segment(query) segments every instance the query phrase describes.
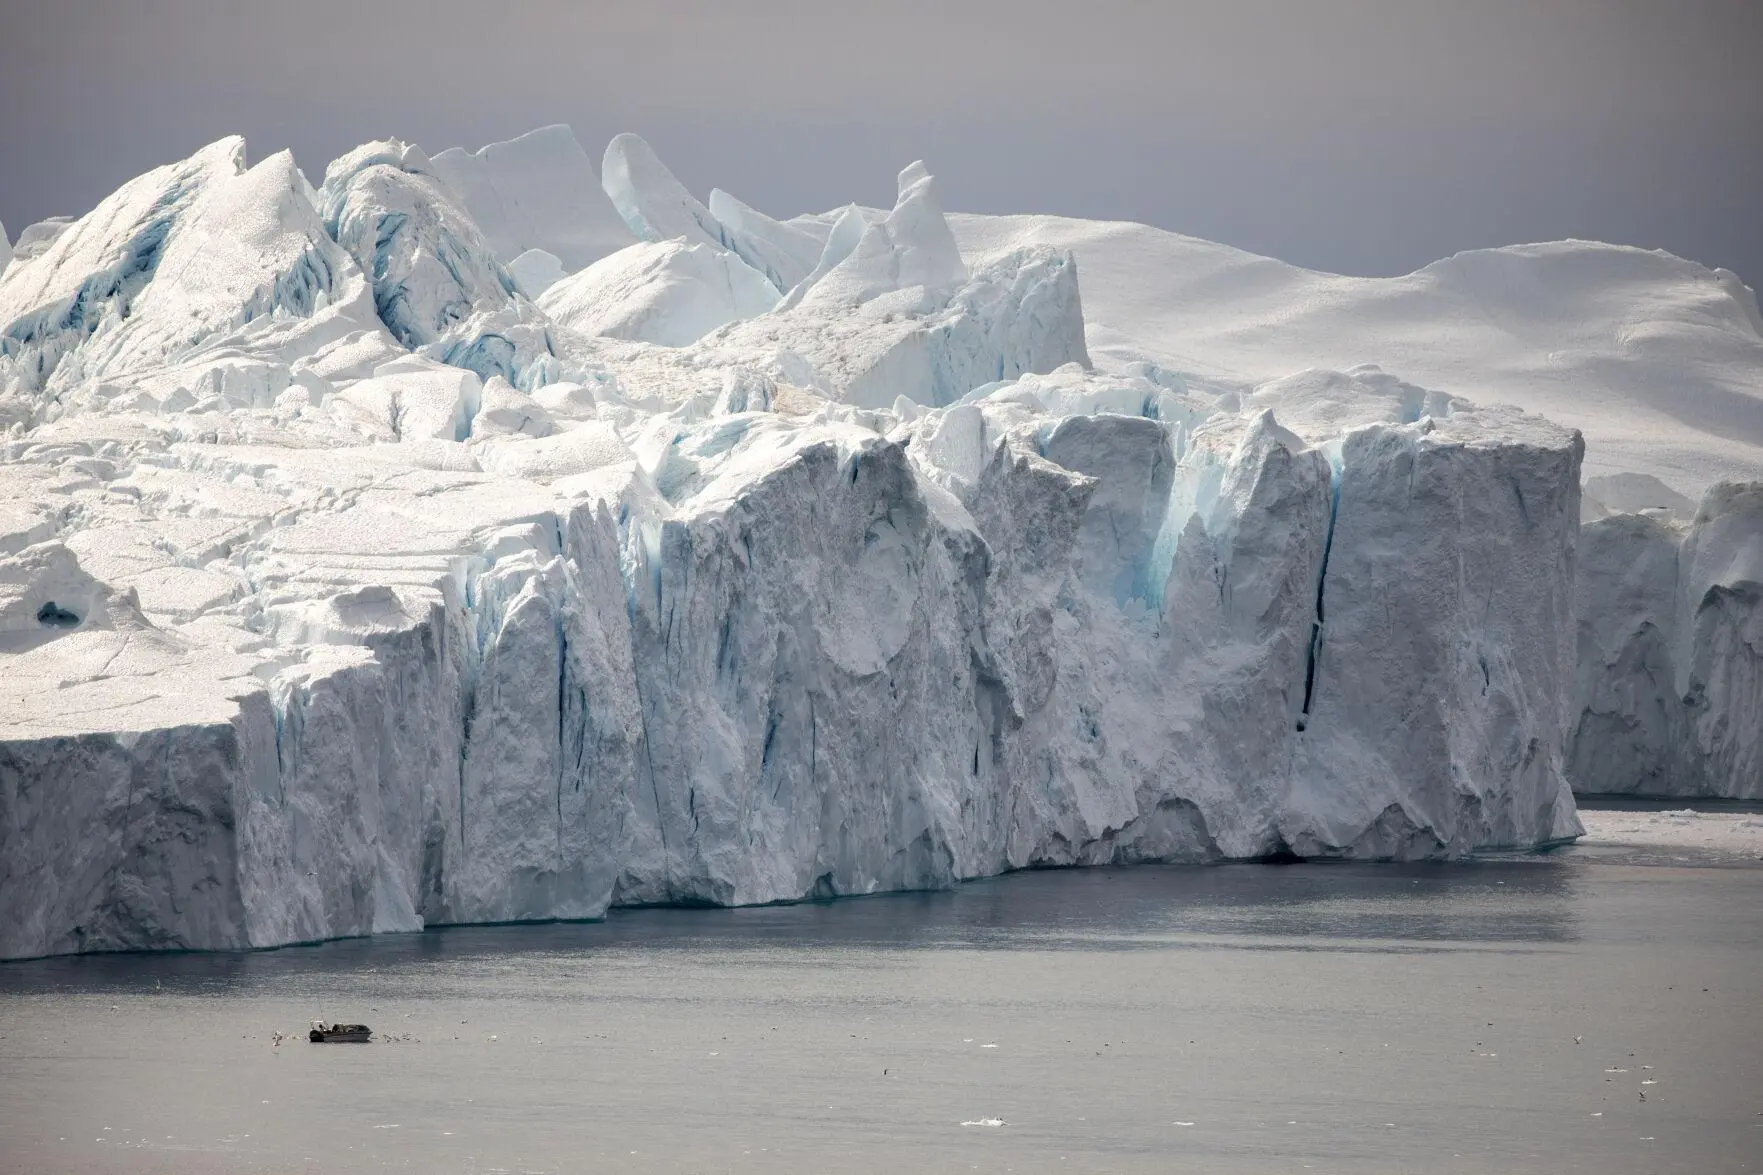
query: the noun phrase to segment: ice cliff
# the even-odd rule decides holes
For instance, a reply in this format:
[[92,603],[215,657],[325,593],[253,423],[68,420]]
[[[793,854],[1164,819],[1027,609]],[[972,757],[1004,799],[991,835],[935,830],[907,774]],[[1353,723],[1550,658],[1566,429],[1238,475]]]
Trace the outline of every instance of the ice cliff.
[[1582,532],[1578,619],[1579,667],[1569,765],[1573,785],[1583,792],[1763,799],[1763,483],[1720,483],[1711,488],[1687,523],[1674,523],[1664,510],[1617,514],[1587,523]]
[[[1756,491],[1717,491],[1683,533],[1626,517],[1581,527],[1581,436],[1514,409],[1481,407],[1367,366],[1229,386],[1144,361],[1092,368],[1073,255],[1041,244],[964,257],[922,164],[901,172],[895,208],[776,221],[719,192],[700,205],[634,136],[614,140],[600,180],[635,242],[593,256],[610,236],[598,196],[546,186],[592,170],[545,131],[516,151],[426,154],[391,140],[349,152],[312,188],[284,154],[249,167],[236,139],[134,180],[90,213],[16,249],[0,294],[0,958],[139,947],[242,948],[465,922],[594,917],[616,904],[764,902],[923,887],[1040,865],[1308,856],[1411,859],[1553,843],[1580,831],[1567,781],[1604,770],[1589,715],[1639,713],[1630,664],[1665,657],[1680,679],[1645,745],[1718,778],[1755,777],[1758,563]],[[1593,589],[1580,564],[1632,573],[1620,589]],[[541,250],[565,276],[503,261]]]

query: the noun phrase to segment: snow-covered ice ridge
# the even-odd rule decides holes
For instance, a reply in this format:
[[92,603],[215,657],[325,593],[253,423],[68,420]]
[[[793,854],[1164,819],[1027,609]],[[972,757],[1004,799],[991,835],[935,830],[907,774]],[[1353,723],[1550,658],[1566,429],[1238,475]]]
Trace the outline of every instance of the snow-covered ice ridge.
[[[776,220],[719,191],[700,204],[634,136],[613,140],[599,174],[564,127],[469,154],[374,142],[332,163],[315,189],[284,152],[249,166],[236,138],[134,179],[85,216],[26,228],[0,283],[0,957],[139,947],[241,948],[462,922],[597,916],[616,903],[752,903],[931,886],[1033,865],[1325,855],[1408,859],[1550,843],[1579,833],[1568,769],[1586,760],[1587,634],[1608,619],[1579,610],[1582,438],[1538,416],[1424,389],[1369,365],[1237,379],[1123,352],[1122,330],[1085,323],[1074,250],[979,218],[948,218],[922,165],[901,172],[896,205]],[[1651,612],[1679,672],[1707,685],[1669,754],[1703,757],[1702,777],[1756,769],[1755,750],[1721,751],[1756,700],[1756,495],[1723,487],[1687,529],[1661,520],[1674,603]],[[1612,627],[1612,681],[1633,679]],[[1718,617],[1690,597],[1719,585]]]

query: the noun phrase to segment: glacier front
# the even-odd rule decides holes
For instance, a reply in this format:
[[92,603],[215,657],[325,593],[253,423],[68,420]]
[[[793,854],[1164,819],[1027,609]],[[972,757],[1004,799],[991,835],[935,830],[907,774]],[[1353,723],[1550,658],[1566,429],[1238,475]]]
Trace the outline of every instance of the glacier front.
[[[590,168],[553,127],[513,149],[435,155],[389,140],[349,152],[313,188],[284,154],[250,167],[236,139],[144,176],[10,263],[0,280],[0,958],[110,949],[258,947],[451,923],[597,917],[616,904],[769,902],[927,887],[1033,866],[1328,856],[1407,860],[1554,844],[1580,833],[1569,781],[1602,768],[1584,714],[1618,711],[1587,677],[1589,641],[1623,682],[1635,657],[1669,656],[1704,687],[1700,717],[1661,718],[1657,753],[1754,774],[1757,744],[1732,732],[1755,702],[1755,504],[1738,488],[1718,498],[1620,608],[1665,634],[1636,653],[1597,619],[1580,566],[1625,561],[1581,514],[1581,435],[1524,412],[1422,389],[1369,365],[1234,385],[1147,361],[1091,364],[1074,254],[1042,243],[964,257],[922,164],[901,172],[896,207],[776,221],[719,192],[700,205],[634,135],[608,148],[604,195],[555,189]],[[543,250],[553,270],[508,265],[497,249]]]

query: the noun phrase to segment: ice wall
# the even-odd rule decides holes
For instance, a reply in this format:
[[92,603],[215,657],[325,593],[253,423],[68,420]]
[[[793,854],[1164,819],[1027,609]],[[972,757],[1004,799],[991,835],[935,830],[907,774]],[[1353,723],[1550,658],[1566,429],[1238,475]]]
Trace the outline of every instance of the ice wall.
[[1583,563],[1578,589],[1578,668],[1569,769],[1574,788],[1582,793],[1763,799],[1763,492],[1763,483],[1719,483],[1708,491],[1688,525],[1675,524],[1662,513],[1621,514],[1590,522],[1582,530]]
[[[243,674],[204,716],[108,729],[80,712],[15,714],[0,745],[0,855],[10,919],[0,934],[5,956],[130,946],[258,946],[444,922],[595,916],[615,902],[764,902],[940,884],[1038,864],[1239,858],[1281,853],[1405,858],[1547,842],[1578,831],[1558,763],[1571,662],[1558,636],[1570,595],[1578,440],[1533,422],[1522,437],[1382,424],[1347,435],[1339,468],[1267,417],[1220,419],[1189,437],[1162,421],[1102,414],[1051,420],[1008,399],[981,401],[920,416],[889,439],[854,424],[799,424],[758,413],[672,505],[644,489],[641,467],[610,465],[567,504],[538,510],[487,485],[382,484],[340,515],[320,510],[266,536],[249,562],[264,604],[253,629],[302,654],[269,676]],[[414,519],[439,511],[479,515],[477,555],[461,537],[421,539]],[[1166,568],[1156,539],[1180,535]],[[42,647],[41,672],[68,672]]]

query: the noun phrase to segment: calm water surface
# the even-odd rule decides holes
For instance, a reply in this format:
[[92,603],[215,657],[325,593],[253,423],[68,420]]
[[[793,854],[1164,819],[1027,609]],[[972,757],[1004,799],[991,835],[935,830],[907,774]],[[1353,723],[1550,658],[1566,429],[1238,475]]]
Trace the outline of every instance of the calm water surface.
[[[1642,865],[1619,851],[1576,851],[1455,866],[1243,866],[1028,873],[938,893],[736,911],[633,910],[598,924],[457,929],[251,954],[84,957],[0,966],[0,1169],[8,1172],[1139,1171],[1303,1172],[1763,1172],[1763,868]],[[367,1020],[385,1038],[363,1047],[270,1042],[315,1017]]]

